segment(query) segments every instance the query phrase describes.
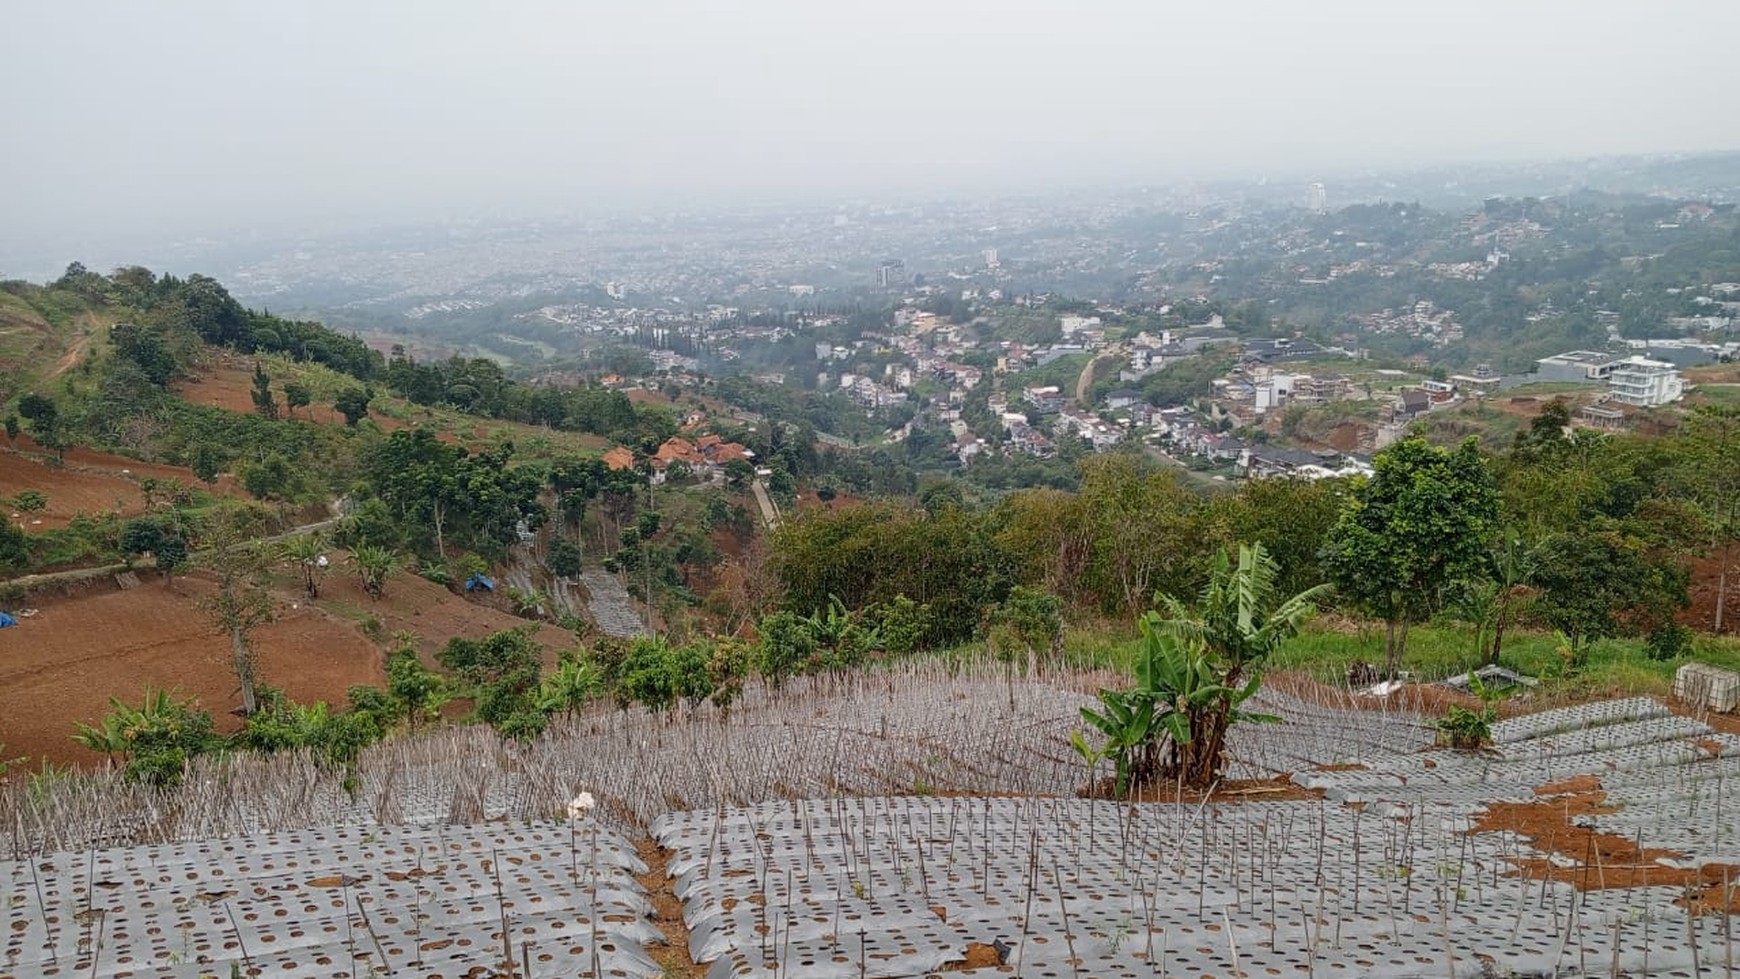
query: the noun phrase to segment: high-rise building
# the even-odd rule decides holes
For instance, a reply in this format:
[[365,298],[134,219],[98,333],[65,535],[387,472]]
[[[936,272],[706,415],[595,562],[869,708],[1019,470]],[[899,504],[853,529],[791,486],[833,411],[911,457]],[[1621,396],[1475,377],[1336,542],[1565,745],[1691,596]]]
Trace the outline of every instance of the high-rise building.
[[983,252],[986,267],[990,269],[996,269],[1000,267],[998,252],[996,248],[987,248]]
[[879,269],[878,278],[879,283],[882,288],[889,288],[905,284],[905,267],[902,259],[890,259],[883,261]]
[[1308,210],[1318,214],[1326,213],[1327,208],[1327,201],[1326,188],[1322,182],[1312,182],[1308,188],[1306,205]]

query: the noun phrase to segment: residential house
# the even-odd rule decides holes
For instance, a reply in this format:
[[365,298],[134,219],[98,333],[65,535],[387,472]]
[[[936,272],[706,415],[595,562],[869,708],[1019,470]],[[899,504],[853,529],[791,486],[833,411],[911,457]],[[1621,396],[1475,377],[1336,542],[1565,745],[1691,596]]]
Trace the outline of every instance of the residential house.
[[1109,392],[1105,398],[1105,403],[1108,409],[1115,411],[1140,403],[1145,399],[1142,391],[1126,388],[1121,388]]
[[1608,431],[1622,429],[1625,424],[1625,413],[1620,409],[1599,404],[1593,404],[1580,407],[1577,416],[1577,420],[1591,427]]
[[1636,407],[1655,407],[1677,401],[1683,396],[1684,384],[1678,370],[1673,364],[1640,356],[1633,356],[1614,364],[1607,378],[1613,400]]
[[1023,391],[1023,397],[1028,406],[1033,410],[1043,414],[1055,413],[1061,410],[1065,400],[1058,385],[1026,387]]
[[1050,439],[1037,429],[1023,421],[1023,422],[1009,426],[1009,442],[1014,449],[1040,458],[1049,458],[1055,454],[1055,448]]
[[1418,417],[1431,410],[1433,402],[1430,392],[1419,389],[1410,389],[1402,392],[1393,405],[1393,417],[1398,420],[1410,420]]

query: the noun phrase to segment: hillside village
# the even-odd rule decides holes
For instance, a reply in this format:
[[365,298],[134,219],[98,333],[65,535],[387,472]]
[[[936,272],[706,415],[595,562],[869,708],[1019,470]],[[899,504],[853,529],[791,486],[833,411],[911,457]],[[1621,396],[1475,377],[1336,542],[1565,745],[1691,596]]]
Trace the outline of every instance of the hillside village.
[[[1573,351],[1541,358],[1529,374],[1500,375],[1484,364],[1464,373],[1433,370],[1426,356],[1403,368],[1373,366],[1368,350],[1319,344],[1309,339],[1252,339],[1235,335],[1215,315],[1196,327],[1127,333],[1104,322],[1133,319],[1127,308],[1101,306],[1098,315],[1055,314],[1060,340],[1046,344],[999,339],[997,306],[964,324],[906,305],[893,313],[894,332],[868,335],[847,345],[817,344],[817,390],[839,390],[868,413],[903,405],[918,405],[891,437],[897,441],[919,426],[947,429],[950,459],[965,469],[990,454],[1054,457],[1060,440],[1075,440],[1093,452],[1110,451],[1129,441],[1146,445],[1184,463],[1251,477],[1285,474],[1314,477],[1369,472],[1370,455],[1431,414],[1556,386],[1576,403],[1572,422],[1609,430],[1623,428],[1636,413],[1677,404],[1689,389],[1681,369],[1730,359],[1740,352],[1740,342],[1700,343],[1678,338],[1615,342],[1625,353]],[[1176,365],[1222,358],[1228,366],[1185,402],[1159,408],[1140,385]],[[1304,444],[1283,431],[1281,418],[1309,408],[1359,422],[1350,444]],[[1066,358],[1082,367],[1060,383],[1025,383],[1024,376]],[[992,420],[976,429],[963,409],[981,396]],[[1044,296],[1020,305],[1044,317]],[[1164,305],[1148,313],[1161,318],[1174,310]],[[825,317],[810,325],[819,331],[832,325]]]

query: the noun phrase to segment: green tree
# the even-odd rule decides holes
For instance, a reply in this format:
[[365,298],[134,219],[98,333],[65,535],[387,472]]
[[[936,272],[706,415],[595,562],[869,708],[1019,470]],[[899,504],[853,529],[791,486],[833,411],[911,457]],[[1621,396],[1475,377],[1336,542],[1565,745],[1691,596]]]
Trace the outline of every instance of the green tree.
[[111,346],[118,356],[132,362],[154,384],[161,387],[167,385],[177,370],[176,360],[160,331],[135,324],[121,323],[112,327],[110,331]]
[[172,580],[174,575],[188,564],[190,555],[186,540],[179,528],[154,517],[140,517],[130,521],[122,527],[118,543],[121,551],[128,555],[148,553],[153,555],[155,565],[166,581]]
[[284,393],[285,403],[289,414],[293,417],[296,409],[310,404],[312,400],[312,392],[307,385],[297,381],[289,381],[284,384]]
[[222,471],[223,461],[221,452],[213,443],[203,440],[195,444],[189,460],[189,464],[196,477],[209,486],[215,486]]
[[49,501],[47,496],[40,491],[27,489],[21,491],[14,496],[13,503],[19,510],[25,513],[34,513],[46,509]]
[[4,427],[9,443],[15,445],[17,438],[21,431],[19,419],[17,413],[7,413],[4,418]]
[[353,427],[368,415],[368,407],[373,394],[363,388],[351,387],[343,390],[336,396],[333,406],[345,419],[346,425]]
[[13,570],[26,567],[29,561],[29,538],[23,529],[6,520],[0,519],[0,569]]
[[572,577],[581,571],[583,555],[580,546],[570,538],[561,534],[552,534],[549,545],[546,563],[550,573],[560,578]]
[[18,412],[30,423],[32,436],[42,446],[56,452],[58,460],[64,462],[64,451],[70,446],[60,414],[54,401],[42,395],[32,392],[19,399]]
[[383,596],[386,580],[400,569],[400,558],[397,552],[389,548],[375,545],[362,544],[353,548],[349,560],[358,573],[365,591],[373,598],[377,600]]
[[1061,655],[1063,634],[1062,603],[1057,597],[1043,591],[1016,585],[1001,606],[991,615],[988,642],[1001,658],[1012,662],[1017,659],[1043,655],[1054,659]]
[[561,713],[571,718],[583,708],[585,704],[600,694],[603,688],[602,676],[595,666],[584,661],[572,651],[567,651],[560,658],[557,669],[542,678],[537,695],[538,709],[547,714]]
[[[473,688],[477,716],[508,738],[534,736],[542,727],[542,714],[536,710],[536,694],[540,680],[539,673],[541,658],[538,648],[525,630],[510,628],[475,641],[458,637],[449,640],[437,654],[438,661]],[[535,723],[527,714],[537,714]]]
[[1686,605],[1685,572],[1675,563],[1654,558],[1641,541],[1613,530],[1583,530],[1554,535],[1541,543],[1536,551],[1531,582],[1539,592],[1534,607],[1536,615],[1567,638],[1572,667],[1581,667],[1594,640],[1627,633],[1643,634],[1670,620],[1675,609]]
[[215,622],[231,639],[232,665],[240,686],[243,714],[252,714],[259,708],[259,676],[250,640],[253,630],[272,619],[273,605],[265,587],[272,561],[260,541],[264,528],[264,515],[252,507],[230,504],[213,511],[207,518],[200,537],[199,564],[218,578],[218,592],[203,604]]
[[110,698],[110,712],[95,725],[75,723],[74,742],[124,763],[126,780],[161,787],[179,785],[190,759],[223,749],[225,740],[215,733],[212,716],[191,699],[178,699],[172,691],[147,689],[140,707],[134,708],[117,698]]
[[1255,692],[1269,657],[1281,644],[1297,635],[1301,626],[1316,610],[1316,601],[1330,589],[1323,583],[1286,597],[1278,586],[1282,571],[1261,543],[1239,546],[1236,565],[1225,550],[1218,551],[1200,601],[1193,606],[1167,594],[1160,597],[1167,617],[1150,620],[1157,631],[1174,636],[1207,667],[1215,692],[1187,711],[1188,740],[1179,747],[1178,768],[1187,784],[1209,785],[1223,773],[1225,737],[1239,703]]
[[931,628],[929,606],[915,602],[903,595],[897,595],[890,602],[875,607],[870,617],[885,649],[892,654],[908,654],[924,648],[924,640]]
[[275,421],[278,417],[278,407],[271,389],[271,382],[261,362],[256,362],[252,380],[251,398],[258,416]]
[[413,730],[438,716],[439,709],[451,696],[446,678],[424,666],[415,649],[409,646],[402,646],[389,657],[387,665],[388,693],[400,705],[404,716]]
[[641,704],[656,713],[661,713],[685,699],[696,703],[713,693],[710,651],[703,642],[673,647],[661,636],[635,638],[631,641],[625,658],[620,667],[617,689],[619,699]]
[[261,500],[284,500],[295,494],[299,481],[296,468],[283,453],[274,450],[265,453],[259,460],[242,465],[238,475],[243,486],[251,495]]
[[801,671],[811,659],[816,647],[816,642],[804,618],[790,611],[778,611],[762,618],[755,626],[759,640],[759,668],[771,686],[778,688],[787,679]]
[[1323,562],[1340,594],[1386,622],[1386,675],[1395,676],[1405,650],[1409,626],[1441,606],[1444,590],[1455,581],[1480,576],[1482,559],[1497,519],[1497,499],[1493,477],[1473,437],[1451,451],[1433,446],[1416,436],[1389,446],[1374,458],[1375,475],[1356,488],[1330,535]]

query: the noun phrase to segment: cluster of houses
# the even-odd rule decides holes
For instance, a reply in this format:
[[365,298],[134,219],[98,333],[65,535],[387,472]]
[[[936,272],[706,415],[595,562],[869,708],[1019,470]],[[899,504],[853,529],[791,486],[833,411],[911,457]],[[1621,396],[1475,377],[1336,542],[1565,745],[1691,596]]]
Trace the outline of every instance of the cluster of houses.
[[[665,440],[649,460],[653,484],[663,484],[669,477],[673,466],[679,463],[686,467],[691,478],[720,482],[726,478],[726,465],[734,461],[754,462],[754,452],[739,443],[727,441],[717,434],[703,434],[692,440],[677,435]],[[636,463],[634,452],[625,447],[616,445],[602,454],[602,461],[612,470],[632,469]]]
[[1231,464],[1236,476],[1249,479],[1280,478],[1321,479],[1373,473],[1370,456],[1329,449],[1305,450],[1259,443],[1249,443],[1204,424],[1186,409],[1174,408],[1161,411],[1153,427],[1159,443],[1174,457],[1195,457],[1216,465]]

